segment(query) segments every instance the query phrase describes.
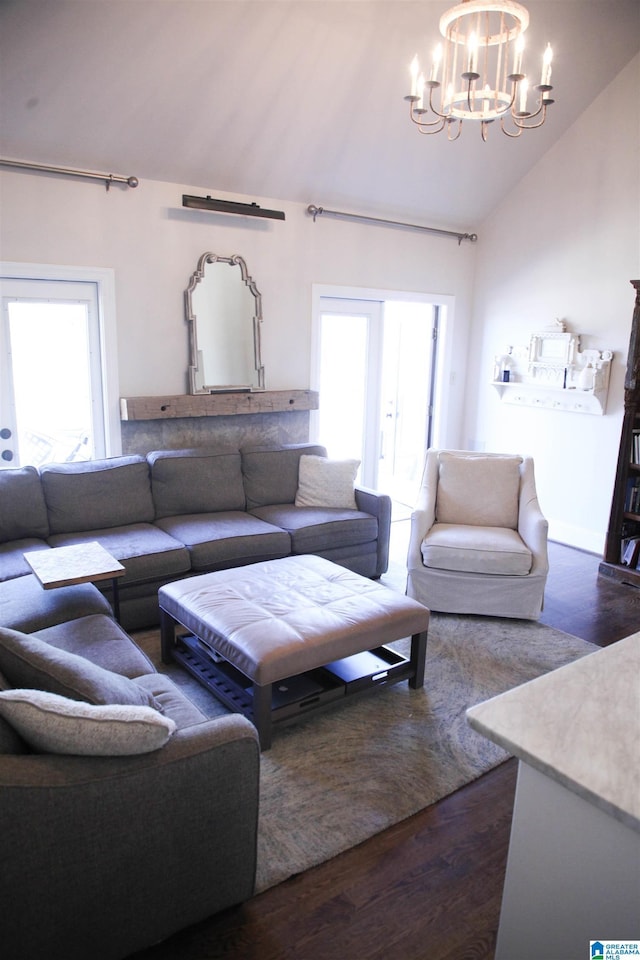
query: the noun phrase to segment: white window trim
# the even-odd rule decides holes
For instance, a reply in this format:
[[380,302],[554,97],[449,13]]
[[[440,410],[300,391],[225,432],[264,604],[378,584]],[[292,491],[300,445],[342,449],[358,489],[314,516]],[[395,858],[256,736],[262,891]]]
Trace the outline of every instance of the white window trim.
[[77,281],[95,283],[97,288],[102,367],[102,384],[104,399],[105,423],[105,444],[107,456],[117,456],[122,454],[122,439],[121,434],[115,297],[115,274],[112,268],[84,267],[61,265],[5,262],[0,260],[0,277],[11,279]]

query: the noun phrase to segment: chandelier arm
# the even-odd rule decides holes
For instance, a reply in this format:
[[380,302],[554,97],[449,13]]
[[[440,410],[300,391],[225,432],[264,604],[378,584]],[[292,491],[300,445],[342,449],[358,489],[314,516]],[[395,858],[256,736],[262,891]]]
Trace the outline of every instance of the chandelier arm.
[[433,103],[433,90],[441,85],[438,83],[431,83],[429,86],[429,106],[433,113],[440,118],[444,120],[448,120],[452,115],[452,111],[450,109],[449,113],[443,113],[439,111]]
[[546,119],[546,104],[543,104],[537,112],[531,115],[529,119],[537,117],[542,111],[542,117],[537,123],[529,124],[520,121],[514,117],[514,124],[522,130],[536,129],[542,126]]
[[544,107],[544,103],[541,97],[535,112],[531,113],[526,117],[520,118],[521,119],[534,119],[540,115]]
[[[444,119],[440,119],[430,124],[422,125],[418,124],[418,132],[424,135],[432,135],[441,132],[445,125],[447,121]],[[434,129],[426,129],[427,126],[434,127]],[[437,126],[433,126],[437,123]]]
[[511,138],[516,138],[521,136],[524,127],[520,127],[516,133],[511,132],[506,128],[505,123],[505,118],[501,116],[501,126],[502,132],[506,135]]
[[457,133],[454,137],[450,136],[450,130],[453,125],[454,121],[449,122],[447,126],[447,138],[449,142],[453,142],[459,138],[461,134],[462,128],[462,119],[458,119],[458,129]]
[[423,120],[420,116],[416,117],[414,106],[414,102],[410,102],[410,116],[411,122],[418,126],[420,132],[425,133],[430,132],[422,128],[431,127],[438,127],[438,130],[432,132],[438,132],[442,127],[440,115],[438,115],[438,119],[431,121]]
[[518,80],[512,80],[512,93],[510,102],[507,106],[504,112],[511,111],[515,103],[518,89]]

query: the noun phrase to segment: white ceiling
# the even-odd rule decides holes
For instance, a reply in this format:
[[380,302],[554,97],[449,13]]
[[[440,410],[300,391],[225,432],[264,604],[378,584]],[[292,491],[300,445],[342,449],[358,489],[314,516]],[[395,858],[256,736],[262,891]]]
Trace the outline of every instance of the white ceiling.
[[[407,118],[408,64],[417,51],[426,62],[437,38],[438,17],[453,4],[436,0],[292,0],[0,0],[0,79],[1,155],[7,157],[199,186],[215,196],[215,191],[319,204],[329,208],[393,217],[463,230],[474,228],[640,49],[640,0],[524,0],[531,19],[527,37],[527,64],[536,71],[547,40],[554,46],[554,103],[545,127],[512,141],[492,126],[487,144],[481,142],[477,126],[467,123],[458,142],[419,135]],[[616,131],[602,130],[596,136],[616,136]]]

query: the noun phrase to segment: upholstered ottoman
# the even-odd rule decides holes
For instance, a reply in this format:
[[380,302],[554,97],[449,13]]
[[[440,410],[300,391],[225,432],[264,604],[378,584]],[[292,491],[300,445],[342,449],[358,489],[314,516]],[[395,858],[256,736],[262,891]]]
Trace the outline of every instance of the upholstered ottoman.
[[[184,579],[159,588],[163,661],[176,659],[232,709],[248,715],[258,729],[262,749],[270,747],[273,725],[294,719],[309,710],[322,708],[346,695],[361,693],[406,679],[414,689],[423,685],[429,612],[422,604],[322,558],[309,555],[263,562]],[[383,645],[411,636],[411,658],[407,660]],[[190,634],[176,637],[176,624],[182,625]]]

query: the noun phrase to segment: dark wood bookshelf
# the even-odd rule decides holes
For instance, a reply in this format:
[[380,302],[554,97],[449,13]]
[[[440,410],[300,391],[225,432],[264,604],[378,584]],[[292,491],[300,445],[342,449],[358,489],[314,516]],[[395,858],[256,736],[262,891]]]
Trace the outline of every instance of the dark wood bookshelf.
[[599,567],[599,574],[614,580],[640,587],[640,568],[622,562],[625,542],[640,536],[640,512],[630,511],[628,496],[634,480],[640,488],[640,463],[636,462],[637,453],[634,449],[634,439],[640,429],[640,279],[632,282],[636,293],[624,388],[624,412],[610,517],[605,546],[604,558]]

